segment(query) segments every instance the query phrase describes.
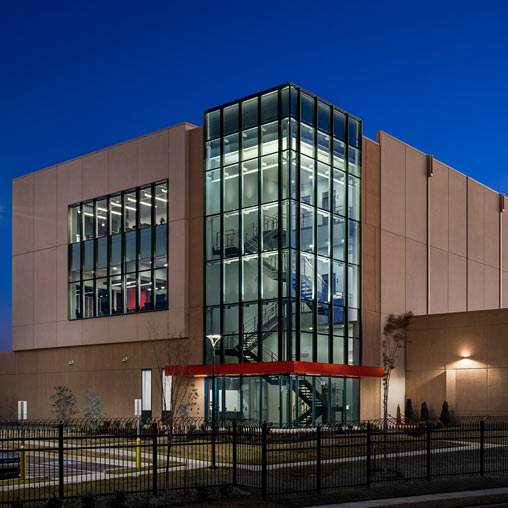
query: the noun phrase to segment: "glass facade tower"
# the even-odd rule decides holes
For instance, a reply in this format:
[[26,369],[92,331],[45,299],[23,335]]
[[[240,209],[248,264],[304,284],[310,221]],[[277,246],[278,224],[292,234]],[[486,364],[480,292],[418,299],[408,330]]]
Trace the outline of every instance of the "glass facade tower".
[[[359,120],[291,83],[208,111],[204,114],[205,287],[205,334],[222,334],[216,356],[217,363],[295,361],[359,365],[361,356],[360,295],[360,196],[362,126]],[[301,376],[263,376],[240,379],[226,378],[220,380],[224,414],[228,413],[227,400],[234,401],[237,415],[252,419],[268,419],[283,423],[348,419],[345,407],[358,408],[358,380]],[[251,383],[257,383],[255,401],[245,405],[242,394]],[[333,414],[333,399],[340,399],[341,414]],[[206,363],[210,361],[210,351],[205,338],[204,354]],[[298,409],[304,397],[307,407]]]

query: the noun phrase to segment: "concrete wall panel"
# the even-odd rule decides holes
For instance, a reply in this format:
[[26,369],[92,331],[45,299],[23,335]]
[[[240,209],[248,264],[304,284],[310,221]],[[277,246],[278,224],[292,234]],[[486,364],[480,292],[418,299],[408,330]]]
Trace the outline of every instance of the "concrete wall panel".
[[138,149],[137,140],[133,140],[113,147],[108,150],[109,154],[109,193],[125,190],[137,186],[138,176]]
[[427,246],[424,244],[406,238],[405,280],[406,278],[406,308],[416,314],[426,314],[427,310]]
[[502,290],[502,308],[508,308],[508,272],[503,271],[501,274]]
[[406,145],[406,210],[406,237],[422,243],[427,243],[427,158],[424,154]]
[[12,181],[12,253],[15,255],[32,251],[34,247],[34,220],[33,216],[34,196],[34,175],[28,175]]
[[466,257],[467,253],[467,178],[462,174],[450,169],[449,172],[449,248],[450,252],[461,256]]
[[471,414],[486,414],[488,409],[487,396],[487,369],[473,369],[465,370],[456,371],[456,411]]
[[499,270],[495,268],[485,265],[485,272],[484,295],[484,309],[494,309],[499,308]]
[[499,234],[500,230],[499,215],[499,194],[487,188],[485,190],[485,264],[495,268],[499,268],[499,261],[500,257],[499,242],[500,241]]
[[34,252],[34,271],[33,275],[34,279],[33,284],[34,291],[33,295],[34,301],[34,323],[43,323],[56,322],[57,306],[57,252],[56,248],[52,248]]
[[[33,324],[34,320],[34,286],[33,282],[34,258],[33,252],[12,257],[12,282],[13,288],[12,311],[12,327],[24,325]],[[14,337],[13,339],[13,345],[15,348]]]
[[34,325],[34,349],[44,348],[48,348],[57,347],[57,325],[55,321],[51,323],[47,323],[39,324]]
[[56,244],[57,234],[57,167],[53,167],[38,172],[34,174],[34,250],[43,249],[52,247]]
[[487,389],[488,393],[487,406],[487,411],[490,413],[497,413],[506,414],[508,403],[508,390],[505,389],[508,384],[508,370],[504,368],[500,369],[495,368],[493,369],[489,369],[488,374],[488,380]]
[[449,272],[448,261],[449,255],[447,251],[431,247],[430,258],[430,313],[443,313],[448,312],[448,290]]
[[413,407],[417,415],[420,412],[421,404],[425,401],[433,418],[438,418],[441,410],[441,406],[444,399],[446,391],[446,376],[444,372],[440,370],[427,370],[425,371],[411,371],[406,373],[406,396],[412,398]]
[[89,155],[82,158],[82,191],[81,200],[93,199],[108,194],[108,176],[109,154],[107,150],[103,150]]
[[57,194],[58,198],[57,211],[57,245],[67,245],[68,241],[68,205],[80,202],[82,193],[81,185],[82,181],[81,176],[81,159],[77,159],[58,166],[58,187]]
[[382,313],[402,313],[406,310],[405,297],[405,290],[406,286],[405,277],[405,238],[385,231],[381,231],[381,309]]
[[183,124],[169,129],[169,147],[170,151],[169,164],[169,181],[168,185],[169,207],[169,221],[180,220],[189,217],[188,210],[189,205],[187,200],[189,180],[189,165],[187,145],[188,134],[186,130],[186,126]]
[[165,129],[146,136],[138,140],[138,155],[139,159],[138,170],[138,185],[141,185],[168,178],[168,130]]
[[429,179],[430,191],[430,234],[431,246],[447,251],[449,246],[449,181],[448,176],[449,172],[448,167],[434,160],[434,175]]
[[484,271],[485,268],[483,264],[472,261],[468,261],[468,311],[479,310],[484,310],[484,286],[485,276]]
[[445,334],[444,329],[432,330],[434,331],[422,330],[408,331],[406,343],[406,369],[411,371],[422,370],[444,370],[445,366],[444,356],[445,350]]
[[467,267],[466,258],[450,253],[448,263],[449,270],[448,289],[448,308],[449,312],[459,312],[466,311],[467,305],[467,284],[466,275]]
[[483,264],[485,257],[485,188],[480,184],[468,178],[468,257],[472,260]]
[[14,351],[21,350],[33,349],[34,345],[34,328],[32,324],[28,325],[18,326],[12,326],[12,347]]

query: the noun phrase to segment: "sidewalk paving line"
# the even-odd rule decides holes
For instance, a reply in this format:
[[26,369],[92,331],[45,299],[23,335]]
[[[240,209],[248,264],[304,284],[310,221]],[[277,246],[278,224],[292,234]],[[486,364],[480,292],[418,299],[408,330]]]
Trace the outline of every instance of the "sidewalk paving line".
[[367,500],[355,502],[351,502],[336,504],[332,504],[313,506],[307,508],[371,508],[383,506],[392,506],[430,501],[434,501],[467,498],[504,494],[508,494],[508,486],[502,488],[484,489],[468,491],[458,492],[439,493],[433,494],[404,497],[388,498],[373,500]]

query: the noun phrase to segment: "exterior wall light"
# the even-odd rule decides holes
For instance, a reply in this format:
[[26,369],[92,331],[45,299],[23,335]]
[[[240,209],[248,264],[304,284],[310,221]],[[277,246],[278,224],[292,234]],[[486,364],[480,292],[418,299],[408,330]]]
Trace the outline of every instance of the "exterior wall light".
[[70,360],[68,363],[69,367],[70,366],[74,365],[75,361],[74,360]]
[[125,363],[128,361],[128,357],[126,356],[122,358],[122,362]]

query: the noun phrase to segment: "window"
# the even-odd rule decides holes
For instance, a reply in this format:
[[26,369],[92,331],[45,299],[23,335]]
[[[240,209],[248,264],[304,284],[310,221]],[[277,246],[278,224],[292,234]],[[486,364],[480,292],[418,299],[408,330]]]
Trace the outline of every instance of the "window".
[[167,273],[168,259],[167,252],[168,183],[164,181],[69,206],[68,299],[68,314],[70,320],[167,309],[168,279]]
[[162,413],[167,412],[171,410],[172,406],[171,400],[172,392],[172,376],[166,376],[164,368],[162,371],[162,377],[161,381],[162,391]]
[[142,410],[146,415],[146,411],[151,413],[152,406],[151,402],[152,394],[152,374],[151,369],[142,369],[141,390]]

